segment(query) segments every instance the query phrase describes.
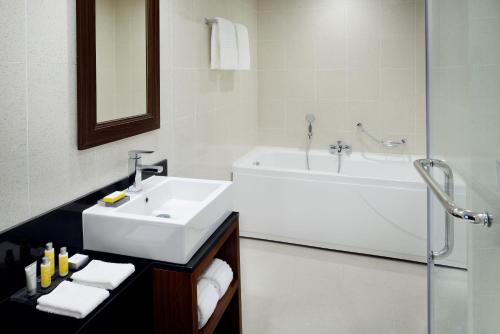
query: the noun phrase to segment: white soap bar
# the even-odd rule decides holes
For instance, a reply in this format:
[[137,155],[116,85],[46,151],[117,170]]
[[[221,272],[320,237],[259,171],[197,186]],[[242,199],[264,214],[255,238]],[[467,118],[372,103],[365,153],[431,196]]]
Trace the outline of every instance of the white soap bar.
[[88,255],[85,255],[77,253],[78,254],[75,254],[68,259],[69,268],[74,270],[78,270],[79,269],[88,263],[89,258]]

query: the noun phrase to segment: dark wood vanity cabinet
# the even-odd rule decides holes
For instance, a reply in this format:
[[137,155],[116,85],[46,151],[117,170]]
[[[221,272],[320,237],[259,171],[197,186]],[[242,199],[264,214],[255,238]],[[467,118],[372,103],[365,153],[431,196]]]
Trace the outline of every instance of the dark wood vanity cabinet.
[[[227,333],[236,334],[242,332],[241,321],[241,297],[240,274],[239,239],[238,214],[229,217],[232,221],[229,227],[205,253],[203,257],[197,260],[195,265],[187,270],[157,267],[153,269],[154,313],[154,327],[155,333],[173,333],[177,334],[190,333]],[[234,275],[233,280],[223,298],[219,301],[216,309],[208,322],[202,329],[198,330],[197,297],[197,283],[200,276],[214,258],[219,258],[227,262],[232,268]]]

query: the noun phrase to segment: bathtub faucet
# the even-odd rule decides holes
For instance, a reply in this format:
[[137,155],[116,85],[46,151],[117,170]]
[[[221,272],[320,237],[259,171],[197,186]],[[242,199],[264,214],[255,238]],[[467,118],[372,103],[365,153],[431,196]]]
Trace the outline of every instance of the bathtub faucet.
[[342,166],[342,157],[344,153],[349,154],[351,153],[352,149],[350,145],[344,144],[341,140],[337,140],[337,144],[331,145],[329,145],[329,152],[334,155],[337,154],[338,156],[337,162],[338,166],[337,167],[337,173],[339,173],[340,174]]
[[350,145],[344,144],[340,139],[339,141],[338,139],[337,144],[331,145],[329,147],[329,152],[332,154],[337,154],[341,155],[343,153],[347,153],[347,154],[351,153],[352,149]]

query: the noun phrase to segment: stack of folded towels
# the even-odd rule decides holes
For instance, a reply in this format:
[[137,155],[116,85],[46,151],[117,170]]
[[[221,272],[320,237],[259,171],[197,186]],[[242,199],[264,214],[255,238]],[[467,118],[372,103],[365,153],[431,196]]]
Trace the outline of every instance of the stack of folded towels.
[[37,304],[36,308],[41,311],[80,319],[84,318],[110,295],[107,290],[93,287],[86,286],[67,281],[63,281],[50,293],[41,297],[37,300]]
[[198,321],[198,329],[201,329],[206,324],[216,308],[218,302],[224,295],[233,279],[233,272],[230,266],[223,260],[216,258],[211,263],[198,280],[197,291]]
[[135,271],[134,265],[130,264],[125,264],[109,263],[97,260],[93,260],[83,269],[75,273],[71,277],[73,282],[64,281],[57,286],[53,291],[48,294],[41,297],[37,300],[37,310],[80,319],[84,318],[91,312],[109,296],[108,290],[113,290]]
[[128,277],[135,271],[134,265],[130,264],[109,263],[97,260],[92,260],[85,268],[75,273],[71,277],[74,283],[81,284],[109,290],[113,290],[117,287]]

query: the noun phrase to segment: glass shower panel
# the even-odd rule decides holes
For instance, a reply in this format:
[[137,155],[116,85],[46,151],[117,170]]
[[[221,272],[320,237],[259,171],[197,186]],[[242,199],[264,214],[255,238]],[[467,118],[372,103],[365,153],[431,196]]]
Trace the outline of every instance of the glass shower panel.
[[[455,201],[458,206],[491,213],[496,219],[490,228],[479,225],[471,225],[460,219],[453,219],[455,246],[449,257],[432,261],[429,270],[430,312],[429,322],[431,333],[468,333],[472,334],[497,333],[500,326],[498,311],[500,307],[500,85],[500,0],[427,0],[428,28],[428,96],[429,100],[428,119],[429,158],[444,160],[452,168],[455,178],[454,187]],[[429,231],[429,250],[440,250],[444,241],[444,209],[431,193],[430,198]],[[434,177],[439,180],[442,176],[434,169]]]

